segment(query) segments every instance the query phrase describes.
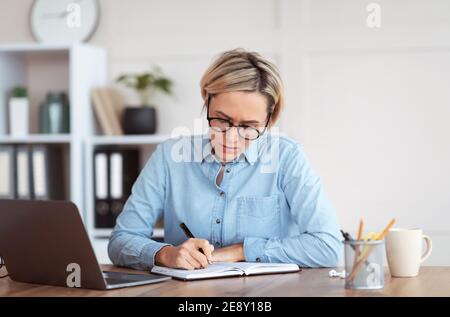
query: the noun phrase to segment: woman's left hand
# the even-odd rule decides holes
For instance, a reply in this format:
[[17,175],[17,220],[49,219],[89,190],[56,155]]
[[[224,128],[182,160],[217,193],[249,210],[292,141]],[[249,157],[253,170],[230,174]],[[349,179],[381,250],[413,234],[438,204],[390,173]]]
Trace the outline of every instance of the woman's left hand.
[[245,259],[243,245],[241,242],[240,244],[236,244],[226,247],[214,250],[212,254],[212,258],[213,262],[237,262],[244,261]]

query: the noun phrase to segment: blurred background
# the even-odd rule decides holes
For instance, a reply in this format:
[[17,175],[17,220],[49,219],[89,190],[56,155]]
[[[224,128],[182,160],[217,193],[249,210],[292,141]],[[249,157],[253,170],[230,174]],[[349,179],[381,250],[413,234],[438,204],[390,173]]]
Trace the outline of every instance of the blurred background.
[[[158,142],[164,141],[179,126],[193,132],[195,122],[203,120],[199,81],[210,62],[222,51],[239,47],[259,52],[280,67],[286,90],[286,106],[279,125],[282,132],[303,144],[314,168],[320,174],[327,193],[337,211],[342,228],[355,235],[360,218],[364,219],[367,231],[381,231],[393,217],[397,227],[420,228],[433,239],[433,253],[427,261],[427,265],[450,265],[450,2],[446,0],[392,0],[376,1],[354,0],[164,0],[100,0],[97,7],[87,0],[73,1],[89,13],[87,34],[61,33],[56,21],[45,21],[59,12],[65,12],[68,1],[55,12],[56,1],[2,0],[0,4],[0,147],[4,153],[20,152],[21,146],[48,150],[48,145],[60,150],[66,188],[61,198],[75,200],[86,220],[101,262],[108,262],[105,247],[112,218],[104,215],[119,209],[127,192],[125,179],[107,181],[124,184],[116,197],[114,186],[108,190],[101,186],[100,177],[114,167],[127,171],[126,159],[138,156],[141,167]],[[115,130],[101,114],[101,105],[89,96],[95,87],[115,87],[126,105],[140,105],[139,91],[116,81],[119,75],[151,72],[155,66],[160,67],[163,78],[170,81],[171,95],[159,87],[159,92],[152,94],[151,103],[157,114],[156,130],[142,133],[130,133]],[[11,89],[21,85],[27,90],[29,122],[24,133],[12,134]],[[68,121],[52,133],[51,115],[45,115],[54,99],[59,100],[60,116]],[[79,34],[87,43],[73,46],[69,42]],[[16,183],[8,194],[16,197],[21,186]],[[10,184],[5,173],[3,184]],[[70,115],[63,115],[68,105]],[[29,191],[35,194],[39,191],[35,188]]]

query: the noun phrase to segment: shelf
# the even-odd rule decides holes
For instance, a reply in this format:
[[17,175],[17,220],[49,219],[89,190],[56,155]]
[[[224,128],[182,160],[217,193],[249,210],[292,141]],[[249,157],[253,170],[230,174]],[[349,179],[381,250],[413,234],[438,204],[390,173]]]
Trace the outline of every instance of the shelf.
[[[26,53],[39,52],[66,51],[68,51],[72,49],[77,46],[77,44],[71,45],[50,44],[42,43],[35,43],[12,43],[10,44],[6,43],[0,45],[0,52],[22,52]],[[82,44],[83,47],[89,47],[89,44]]]
[[51,144],[66,144],[71,142],[72,138],[70,134],[32,134],[25,136],[12,136],[8,135],[0,136],[0,144],[10,144],[19,143],[34,144],[38,143]]
[[92,145],[139,145],[154,144],[158,144],[165,141],[171,137],[170,135],[156,134],[150,135],[132,135],[110,136],[94,136],[90,141]]

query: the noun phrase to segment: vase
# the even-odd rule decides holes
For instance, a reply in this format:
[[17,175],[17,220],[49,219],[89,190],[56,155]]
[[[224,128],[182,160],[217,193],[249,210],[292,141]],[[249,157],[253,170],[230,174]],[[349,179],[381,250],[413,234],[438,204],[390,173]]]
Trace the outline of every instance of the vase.
[[47,94],[46,101],[42,103],[40,107],[40,133],[53,134],[70,133],[70,111],[69,104],[67,96],[64,92],[56,93],[51,92]]

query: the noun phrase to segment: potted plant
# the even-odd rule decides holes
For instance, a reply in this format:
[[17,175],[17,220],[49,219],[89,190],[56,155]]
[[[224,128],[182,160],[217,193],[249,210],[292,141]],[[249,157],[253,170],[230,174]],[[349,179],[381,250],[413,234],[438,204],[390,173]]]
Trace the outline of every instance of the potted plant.
[[155,107],[150,102],[153,93],[160,91],[168,95],[172,95],[172,88],[173,84],[172,80],[162,75],[159,68],[155,68],[153,72],[147,72],[140,74],[124,74],[118,77],[116,81],[135,90],[139,94],[141,105],[137,107],[126,106],[123,113],[122,123],[123,129],[125,134],[152,134],[156,132],[157,124],[157,116]]
[[10,96],[9,103],[9,125],[10,135],[15,136],[26,136],[29,132],[29,101],[27,95],[27,89],[22,86],[17,86],[12,89]]

